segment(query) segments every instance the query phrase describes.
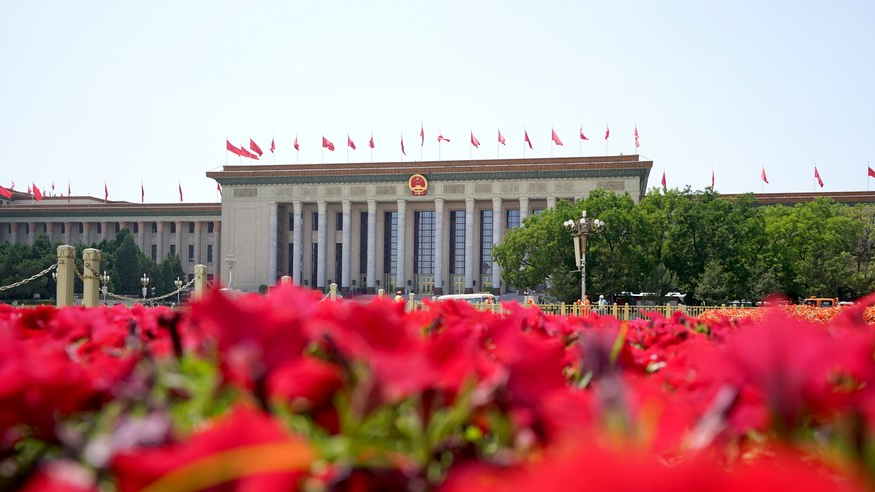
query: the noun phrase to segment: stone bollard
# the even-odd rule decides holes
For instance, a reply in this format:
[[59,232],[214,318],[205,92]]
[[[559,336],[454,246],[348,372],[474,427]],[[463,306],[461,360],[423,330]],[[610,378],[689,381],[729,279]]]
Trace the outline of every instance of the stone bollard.
[[378,289],[377,294],[378,298],[383,298],[385,294],[385,290],[381,288],[382,289]]
[[334,301],[337,300],[337,284],[332,282],[329,286],[329,296],[330,300]]
[[75,247],[68,245],[60,245],[57,249],[58,264],[57,268],[56,303],[56,307],[73,306],[74,277],[75,273]]
[[95,307],[99,305],[99,277],[101,254],[100,250],[92,248],[88,248],[83,251],[84,268],[83,275],[83,303],[85,307]]
[[286,285],[291,283],[292,281],[292,277],[287,275],[284,275],[280,277],[280,282],[282,285]]
[[207,267],[206,265],[199,264],[194,266],[194,299],[196,300],[201,299],[205,292],[205,286]]
[[414,293],[409,293],[409,298],[407,307],[407,311],[415,311],[417,307]]

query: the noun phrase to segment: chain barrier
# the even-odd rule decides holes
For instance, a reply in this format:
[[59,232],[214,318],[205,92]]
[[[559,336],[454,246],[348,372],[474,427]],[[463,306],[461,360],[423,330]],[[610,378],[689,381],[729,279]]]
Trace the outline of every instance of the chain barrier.
[[0,286],[0,291],[3,291],[15,288],[28,283],[41,277],[57,267],[57,263],[54,263],[47,268],[40,272],[28,278],[14,283],[9,285],[4,286]]
[[195,280],[193,279],[176,290],[166,294],[149,298],[144,298],[128,296],[107,292],[104,295],[120,300],[138,302],[144,304],[156,302],[174,295],[181,292],[189,289],[194,284]]
[[329,298],[330,297],[330,293],[326,293],[323,298],[322,298],[317,302],[322,302]]

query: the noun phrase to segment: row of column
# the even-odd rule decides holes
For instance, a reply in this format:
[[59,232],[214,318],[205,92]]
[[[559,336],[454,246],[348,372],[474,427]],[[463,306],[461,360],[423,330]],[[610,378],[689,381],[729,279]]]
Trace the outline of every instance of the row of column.
[[[156,221],[156,232],[157,260],[161,261],[165,257],[164,244],[165,221]],[[194,221],[194,263],[200,263],[200,254],[202,242],[203,221]],[[144,254],[148,254],[146,239],[146,228],[151,226],[151,221],[137,221],[138,229],[136,236],[137,245]],[[80,222],[63,222],[64,226],[63,241],[67,244],[73,244],[73,227],[78,226]],[[91,237],[91,228],[92,222],[81,222],[82,226],[79,242],[89,244]],[[109,227],[116,222],[100,221],[101,231],[96,241],[110,240]],[[176,239],[175,243],[179,249],[183,243],[183,225],[191,221],[174,221],[176,230]],[[27,236],[27,244],[34,244],[38,222],[27,222],[28,227]],[[16,245],[19,241],[18,230],[18,223],[10,223],[10,231],[9,242]],[[213,221],[215,237],[220,238],[221,221]],[[56,222],[45,222],[47,232],[51,236]],[[119,230],[129,228],[133,222],[123,222],[118,222]],[[182,258],[183,251],[176,251]],[[215,241],[218,246],[219,241]],[[218,247],[216,253],[218,256]]]
[[[466,198],[465,203],[465,289],[473,289],[475,284],[475,229],[475,198]],[[368,291],[374,291],[376,287],[377,230],[377,200],[367,200],[367,263],[365,267]],[[322,288],[326,286],[327,210],[327,201],[317,201],[317,257],[316,288]],[[435,223],[434,240],[434,289],[444,289],[443,243],[444,199],[434,198]],[[342,200],[341,288],[348,289],[351,285],[351,200]],[[406,280],[406,225],[407,199],[397,199],[397,222],[396,273],[397,285],[403,285]],[[302,281],[303,235],[303,201],[293,201],[293,224],[292,241],[297,250],[292,259],[292,277],[295,283],[301,285]],[[503,198],[492,198],[492,247],[502,242]],[[523,196],[519,199],[520,209],[520,223],[529,216],[529,199]],[[492,286],[499,287],[501,278],[499,265],[492,263]],[[547,197],[547,208],[555,207],[556,197]],[[270,270],[271,279],[276,277],[276,264]],[[271,223],[272,229],[276,230],[276,220]]]

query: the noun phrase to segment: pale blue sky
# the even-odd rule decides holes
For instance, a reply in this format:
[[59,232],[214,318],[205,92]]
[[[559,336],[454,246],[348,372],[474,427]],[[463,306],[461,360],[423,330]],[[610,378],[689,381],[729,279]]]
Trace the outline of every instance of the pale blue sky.
[[178,201],[177,182],[181,181],[187,202],[216,200],[215,183],[203,173],[240,159],[225,152],[225,137],[240,145],[252,137],[266,152],[263,162],[270,163],[269,141],[276,137],[276,164],[296,163],[293,139],[299,137],[301,163],[322,161],[321,134],[332,140],[338,150],[324,153],[324,162],[345,162],[347,132],[359,148],[348,153],[350,162],[371,160],[366,143],[372,131],[376,142],[373,160],[401,161],[399,140],[403,132],[409,160],[420,160],[420,120],[427,134],[422,159],[438,159],[437,131],[453,141],[441,147],[442,159],[468,159],[471,129],[483,145],[471,153],[474,159],[496,158],[498,127],[508,141],[499,156],[522,158],[524,126],[536,147],[525,156],[550,157],[552,125],[566,145],[553,148],[553,156],[578,156],[580,125],[591,140],[583,143],[583,155],[605,155],[604,127],[610,124],[609,154],[634,153],[633,127],[637,123],[641,141],[640,154],[655,162],[649,185],[657,187],[664,169],[669,187],[706,187],[714,167],[718,192],[761,191],[760,166],[766,166],[770,192],[812,191],[815,162],[828,191],[866,190],[866,162],[875,166],[875,67],[875,1],[820,2],[762,1],[707,2],[595,1],[290,2],[270,1],[7,1],[0,4],[0,147],[5,149],[0,184],[24,189],[28,182],[65,191],[69,179],[74,194],[102,195],[105,178],[112,199],[138,201],[142,179],[148,202]]

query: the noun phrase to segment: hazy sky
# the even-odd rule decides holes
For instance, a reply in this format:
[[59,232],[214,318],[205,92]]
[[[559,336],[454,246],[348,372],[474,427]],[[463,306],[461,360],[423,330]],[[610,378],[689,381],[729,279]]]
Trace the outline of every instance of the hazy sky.
[[[718,192],[761,191],[760,170],[764,165],[769,181],[766,192],[812,191],[815,163],[829,191],[866,190],[866,162],[875,166],[875,2],[707,1],[493,1],[447,0],[439,2],[233,1],[4,1],[0,7],[0,148],[5,149],[0,184],[23,190],[28,182],[65,191],[102,197],[105,179],[112,200],[139,201],[142,180],[148,202],[178,202],[177,182],[181,182],[186,202],[217,200],[216,185],[204,173],[241,160],[224,149],[226,137],[239,146],[253,138],[265,152],[262,163],[273,163],[268,147],[274,136],[277,164],[322,162],[321,135],[334,142],[337,151],[324,153],[324,163],[347,161],[347,132],[359,149],[348,153],[348,161],[399,161],[402,132],[409,161],[420,160],[420,121],[427,135],[421,159],[438,159],[438,131],[452,141],[441,145],[441,159],[468,159],[471,130],[483,145],[471,153],[474,159],[496,158],[499,127],[507,141],[499,156],[522,158],[524,127],[535,145],[526,157],[550,157],[552,125],[566,145],[552,148],[553,156],[580,155],[579,127],[591,139],[582,143],[583,155],[605,155],[605,126],[611,130],[607,153],[634,153],[633,128],[638,125],[641,155],[655,163],[648,186],[658,186],[664,169],[669,187],[708,187],[713,167]],[[372,158],[366,144],[372,132],[376,145]],[[291,147],[297,134],[300,155]]]

